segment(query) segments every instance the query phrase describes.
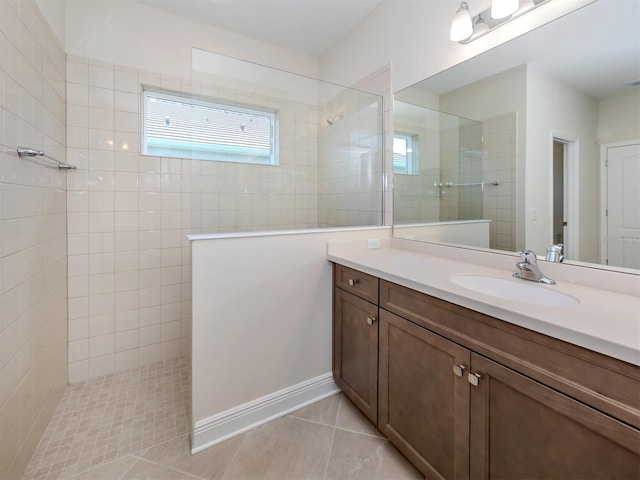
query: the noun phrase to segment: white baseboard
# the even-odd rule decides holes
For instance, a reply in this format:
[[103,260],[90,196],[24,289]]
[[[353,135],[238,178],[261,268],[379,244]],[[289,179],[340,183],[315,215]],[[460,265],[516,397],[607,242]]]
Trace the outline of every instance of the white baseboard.
[[333,379],[332,373],[330,372],[265,396],[195,423],[191,439],[191,453],[195,454],[246,431],[285,415],[310,404],[332,395],[340,391]]

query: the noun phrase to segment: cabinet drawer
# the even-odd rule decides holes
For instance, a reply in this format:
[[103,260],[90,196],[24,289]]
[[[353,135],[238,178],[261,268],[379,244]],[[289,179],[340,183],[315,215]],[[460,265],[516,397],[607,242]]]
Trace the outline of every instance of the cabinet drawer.
[[640,429],[640,367],[586,349],[450,303],[390,282],[380,280],[380,307],[444,336],[457,343],[488,357],[525,375],[609,414]]
[[378,278],[349,268],[341,265],[334,264],[334,284],[346,291],[377,305],[378,303]]

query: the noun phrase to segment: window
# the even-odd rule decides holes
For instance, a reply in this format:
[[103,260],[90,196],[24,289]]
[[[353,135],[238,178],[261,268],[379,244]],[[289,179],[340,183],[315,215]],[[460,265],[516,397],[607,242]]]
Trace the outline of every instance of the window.
[[394,174],[402,174],[419,175],[417,144],[418,146],[417,136],[396,132],[395,131],[393,142],[393,170]]
[[277,112],[264,110],[254,107],[218,103],[147,90],[144,92],[142,153],[147,155],[274,165],[278,165],[277,150]]

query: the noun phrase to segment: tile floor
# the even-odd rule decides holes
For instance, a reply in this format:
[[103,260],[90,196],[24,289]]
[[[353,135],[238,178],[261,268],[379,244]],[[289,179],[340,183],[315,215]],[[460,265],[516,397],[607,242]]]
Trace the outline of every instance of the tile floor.
[[69,385],[25,473],[24,480],[65,479],[123,480],[128,479],[168,480],[181,479],[405,479],[424,478],[368,421],[342,394],[338,394],[238,436],[196,455],[190,455],[188,430],[190,385],[188,363],[183,359],[178,359]]

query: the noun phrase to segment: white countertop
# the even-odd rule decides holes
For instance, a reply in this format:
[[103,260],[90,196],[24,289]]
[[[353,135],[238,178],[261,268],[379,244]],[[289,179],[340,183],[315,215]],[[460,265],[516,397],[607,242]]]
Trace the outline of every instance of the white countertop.
[[[328,249],[328,259],[333,262],[356,269],[389,281],[500,319],[607,355],[640,366],[640,297],[628,295],[560,281],[555,285],[543,285],[513,278],[512,271],[473,264],[392,247],[376,249],[367,249],[358,244],[348,243],[330,243]],[[526,282],[534,288],[553,289],[578,299],[580,303],[568,306],[544,306],[491,296],[461,287],[449,279],[460,274],[488,276],[518,282]]]

